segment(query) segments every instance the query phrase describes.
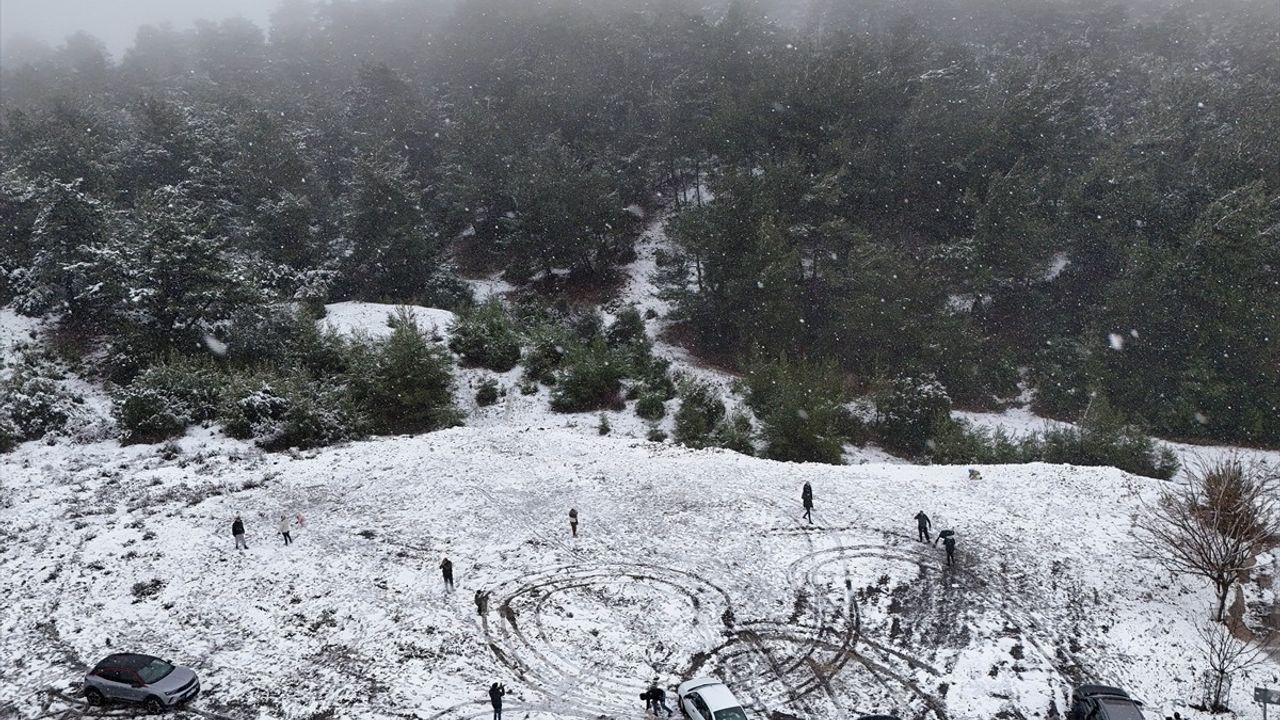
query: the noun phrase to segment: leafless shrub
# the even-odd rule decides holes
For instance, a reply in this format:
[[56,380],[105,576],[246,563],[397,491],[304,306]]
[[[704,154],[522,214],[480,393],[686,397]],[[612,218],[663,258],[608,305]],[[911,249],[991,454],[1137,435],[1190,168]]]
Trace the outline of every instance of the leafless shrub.
[[1201,641],[1205,660],[1208,665],[1205,702],[1209,712],[1222,712],[1227,710],[1225,702],[1234,674],[1259,664],[1267,658],[1263,650],[1259,645],[1238,638],[1226,626],[1215,623],[1206,623],[1196,630]]
[[1277,504],[1277,474],[1263,463],[1245,463],[1237,456],[1233,455],[1198,464],[1189,470],[1184,484],[1169,488],[1138,522],[1139,533],[1147,543],[1150,557],[1172,571],[1206,578],[1214,585],[1217,600],[1215,618],[1222,623],[1229,593],[1242,572],[1247,570],[1255,555],[1273,544],[1280,525],[1280,508]]

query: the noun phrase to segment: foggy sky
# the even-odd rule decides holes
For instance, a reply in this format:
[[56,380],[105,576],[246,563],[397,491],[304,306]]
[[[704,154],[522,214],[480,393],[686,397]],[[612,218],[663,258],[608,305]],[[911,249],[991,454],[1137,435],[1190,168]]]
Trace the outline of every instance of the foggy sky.
[[188,27],[197,19],[219,20],[239,15],[251,20],[265,31],[270,13],[277,0],[0,0],[0,46],[15,36],[25,36],[56,46],[68,35],[81,29],[101,39],[117,61],[132,42],[139,25],[169,22],[176,30]]

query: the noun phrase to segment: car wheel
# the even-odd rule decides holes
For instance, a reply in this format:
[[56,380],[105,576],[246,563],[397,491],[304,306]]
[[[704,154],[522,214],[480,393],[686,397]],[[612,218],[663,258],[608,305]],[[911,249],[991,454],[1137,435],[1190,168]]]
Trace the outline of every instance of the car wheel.
[[143,707],[146,713],[151,714],[158,714],[162,713],[165,707],[161,700],[158,697],[150,696],[143,703]]
[[88,688],[84,694],[87,703],[92,706],[100,706],[104,704],[105,699],[102,693],[97,688]]

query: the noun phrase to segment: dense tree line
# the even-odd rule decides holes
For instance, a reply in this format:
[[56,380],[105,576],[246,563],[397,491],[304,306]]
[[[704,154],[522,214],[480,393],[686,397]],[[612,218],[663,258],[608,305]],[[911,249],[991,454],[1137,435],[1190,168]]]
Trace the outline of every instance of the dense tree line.
[[168,352],[200,353],[227,341],[238,308],[355,298],[460,305],[468,299],[452,265],[503,272],[513,283],[551,293],[609,284],[629,258],[639,208],[671,205],[674,251],[662,259],[668,290],[700,350],[759,367],[786,355],[871,388],[899,376],[935,376],[958,404],[991,405],[1028,383],[1044,413],[1079,418],[1099,397],[1130,421],[1172,434],[1258,442],[1280,441],[1280,242],[1280,59],[1274,49],[1280,18],[1269,0],[1124,5],[1095,2],[812,3],[801,13],[794,4],[526,1],[284,0],[266,30],[236,19],[186,29],[144,27],[118,60],[87,34],[3,62],[0,299],[28,313],[56,316],[72,337],[106,338],[113,348],[105,371],[124,384]]

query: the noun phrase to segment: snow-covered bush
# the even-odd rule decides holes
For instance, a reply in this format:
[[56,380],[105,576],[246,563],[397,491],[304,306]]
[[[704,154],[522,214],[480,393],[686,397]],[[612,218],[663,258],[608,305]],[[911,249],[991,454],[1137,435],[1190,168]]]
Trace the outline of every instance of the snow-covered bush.
[[712,435],[713,443],[717,446],[747,455],[754,455],[756,451],[754,440],[755,434],[750,417],[742,411],[734,411],[718,423]]
[[122,441],[126,443],[145,442],[156,442],[182,433],[189,424],[212,420],[218,413],[221,402],[222,374],[210,363],[204,359],[176,357],[151,367],[139,374],[116,398],[115,415],[122,431]]
[[499,386],[496,380],[490,378],[482,382],[476,393],[475,399],[478,405],[483,407],[493,405],[497,402],[499,395]]
[[915,455],[925,451],[931,435],[939,420],[950,417],[951,401],[946,389],[932,376],[927,375],[920,377],[900,376],[875,393],[876,421],[875,428],[882,444],[889,448]]
[[283,376],[267,373],[235,378],[228,389],[221,417],[228,435],[251,440],[264,449],[274,451],[295,447],[306,448],[331,444],[362,435],[363,429],[360,416],[342,387],[309,379],[299,375]]
[[761,422],[761,434],[765,456],[773,459],[798,462],[821,462],[837,464],[841,461],[844,439],[841,430],[844,388],[842,378],[833,365],[789,360],[785,356],[770,361],[753,363],[746,377],[747,402]]
[[373,346],[354,346],[350,349],[351,367],[345,380],[355,405],[368,420],[372,432],[387,434],[431,431],[460,424],[464,418],[453,402],[453,364],[451,358],[435,343],[408,312],[402,311],[393,319],[393,333],[384,343]]
[[1009,464],[1035,461],[1040,457],[1039,438],[1034,435],[1021,441],[1013,439],[1001,426],[991,431],[975,427],[966,421],[944,418],[938,420],[927,443],[928,457],[931,462],[939,464]]
[[665,416],[666,410],[662,397],[655,394],[646,394],[641,396],[636,403],[635,410],[636,415],[641,418],[647,420],[659,420]]
[[523,358],[524,376],[530,380],[547,384],[555,384],[555,373],[560,367],[566,355],[566,347],[571,343],[566,333],[557,327],[545,326],[537,329],[531,334],[530,345]]
[[725,415],[725,407],[723,402],[711,386],[695,379],[683,379],[679,385],[679,394],[680,404],[675,416],[674,439],[681,444],[696,448],[706,447],[714,444],[712,434]]
[[610,347],[624,347],[634,345],[648,345],[648,340],[643,319],[635,306],[629,306],[619,313],[607,331],[607,339]]
[[85,414],[83,397],[67,388],[62,369],[46,359],[32,355],[25,355],[15,369],[0,381],[0,451],[25,441],[43,438],[52,433],[62,432],[71,419]]
[[620,395],[621,381],[626,374],[626,362],[610,350],[601,337],[572,351],[556,377],[556,386],[552,393],[551,408],[559,412],[580,412],[610,408],[620,409],[622,402]]
[[498,301],[491,300],[460,313],[457,320],[450,330],[450,349],[461,356],[465,364],[483,367],[499,372],[507,372],[520,361],[520,339],[515,330],[513,321]]

